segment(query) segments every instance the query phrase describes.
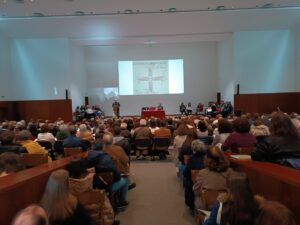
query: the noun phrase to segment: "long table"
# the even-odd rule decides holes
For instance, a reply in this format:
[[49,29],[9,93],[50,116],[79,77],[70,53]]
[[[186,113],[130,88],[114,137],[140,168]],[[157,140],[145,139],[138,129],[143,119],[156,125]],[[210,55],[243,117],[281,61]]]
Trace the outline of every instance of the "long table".
[[142,110],[141,113],[141,117],[146,118],[146,117],[148,118],[152,117],[159,118],[165,118],[165,111],[163,110]]
[[293,213],[296,219],[296,224],[300,224],[300,171],[272,163],[264,162],[260,162],[249,160],[241,160],[230,158],[231,167],[238,171],[244,172],[247,174],[251,188],[254,194],[258,194],[263,196],[269,200],[274,200],[280,202],[289,208]]
[[[48,178],[52,172],[58,169],[63,169],[70,161],[72,157],[68,157],[49,163],[44,164],[12,174],[0,178],[0,225],[7,225],[11,224],[11,219],[15,216],[17,212],[31,204],[35,203],[39,203],[44,192],[45,188]],[[83,152],[85,153],[80,153],[83,157],[87,157],[87,152]]]

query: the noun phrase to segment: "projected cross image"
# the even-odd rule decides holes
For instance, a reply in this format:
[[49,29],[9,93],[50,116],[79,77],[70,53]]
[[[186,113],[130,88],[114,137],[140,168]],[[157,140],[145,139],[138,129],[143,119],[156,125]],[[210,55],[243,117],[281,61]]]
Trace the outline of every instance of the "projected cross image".
[[134,84],[133,88],[134,94],[167,94],[169,91],[168,62],[167,60],[165,61],[156,61],[158,62],[152,61],[153,62],[145,61],[141,61],[133,62],[133,84]]

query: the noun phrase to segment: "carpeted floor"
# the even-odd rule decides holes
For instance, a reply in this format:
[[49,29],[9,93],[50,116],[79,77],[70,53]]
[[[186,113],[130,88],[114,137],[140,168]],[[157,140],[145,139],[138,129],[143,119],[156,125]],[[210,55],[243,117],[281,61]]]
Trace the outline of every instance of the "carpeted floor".
[[180,184],[175,172],[175,168],[173,163],[169,161],[150,161],[144,160],[142,161],[133,161],[131,164],[131,173],[133,173],[132,180],[137,183],[137,187],[134,189],[129,191],[129,200],[130,204],[126,210],[118,214],[116,218],[120,220],[122,225],[153,225],[157,224],[166,225],[189,225],[194,224],[193,218],[184,203],[184,190]]

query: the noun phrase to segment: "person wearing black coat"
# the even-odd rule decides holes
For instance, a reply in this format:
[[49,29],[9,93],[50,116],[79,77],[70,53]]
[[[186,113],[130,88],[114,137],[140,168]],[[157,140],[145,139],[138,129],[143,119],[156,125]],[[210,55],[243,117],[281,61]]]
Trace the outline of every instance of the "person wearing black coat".
[[13,141],[15,137],[13,132],[9,130],[3,130],[0,135],[0,142],[1,140],[0,149],[0,154],[6,152],[10,152],[18,154],[23,153],[27,153],[27,150],[23,146],[16,144],[13,143]]
[[200,170],[204,168],[204,159],[206,152],[206,148],[205,144],[201,141],[197,139],[192,142],[192,146],[191,147],[194,154],[191,156],[183,172],[183,176],[185,177],[185,204],[192,210],[194,210],[194,199],[193,184],[191,172],[193,170]]

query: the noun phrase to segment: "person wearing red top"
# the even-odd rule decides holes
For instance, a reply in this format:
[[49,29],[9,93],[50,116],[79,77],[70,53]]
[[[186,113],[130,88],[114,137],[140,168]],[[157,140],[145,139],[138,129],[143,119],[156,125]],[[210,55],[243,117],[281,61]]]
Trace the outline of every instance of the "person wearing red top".
[[222,146],[222,150],[226,150],[231,149],[232,152],[237,152],[239,147],[252,147],[256,146],[256,137],[250,133],[249,134],[250,129],[250,125],[246,117],[240,117],[233,121],[233,127],[235,132],[234,132],[228,136],[228,137]]

